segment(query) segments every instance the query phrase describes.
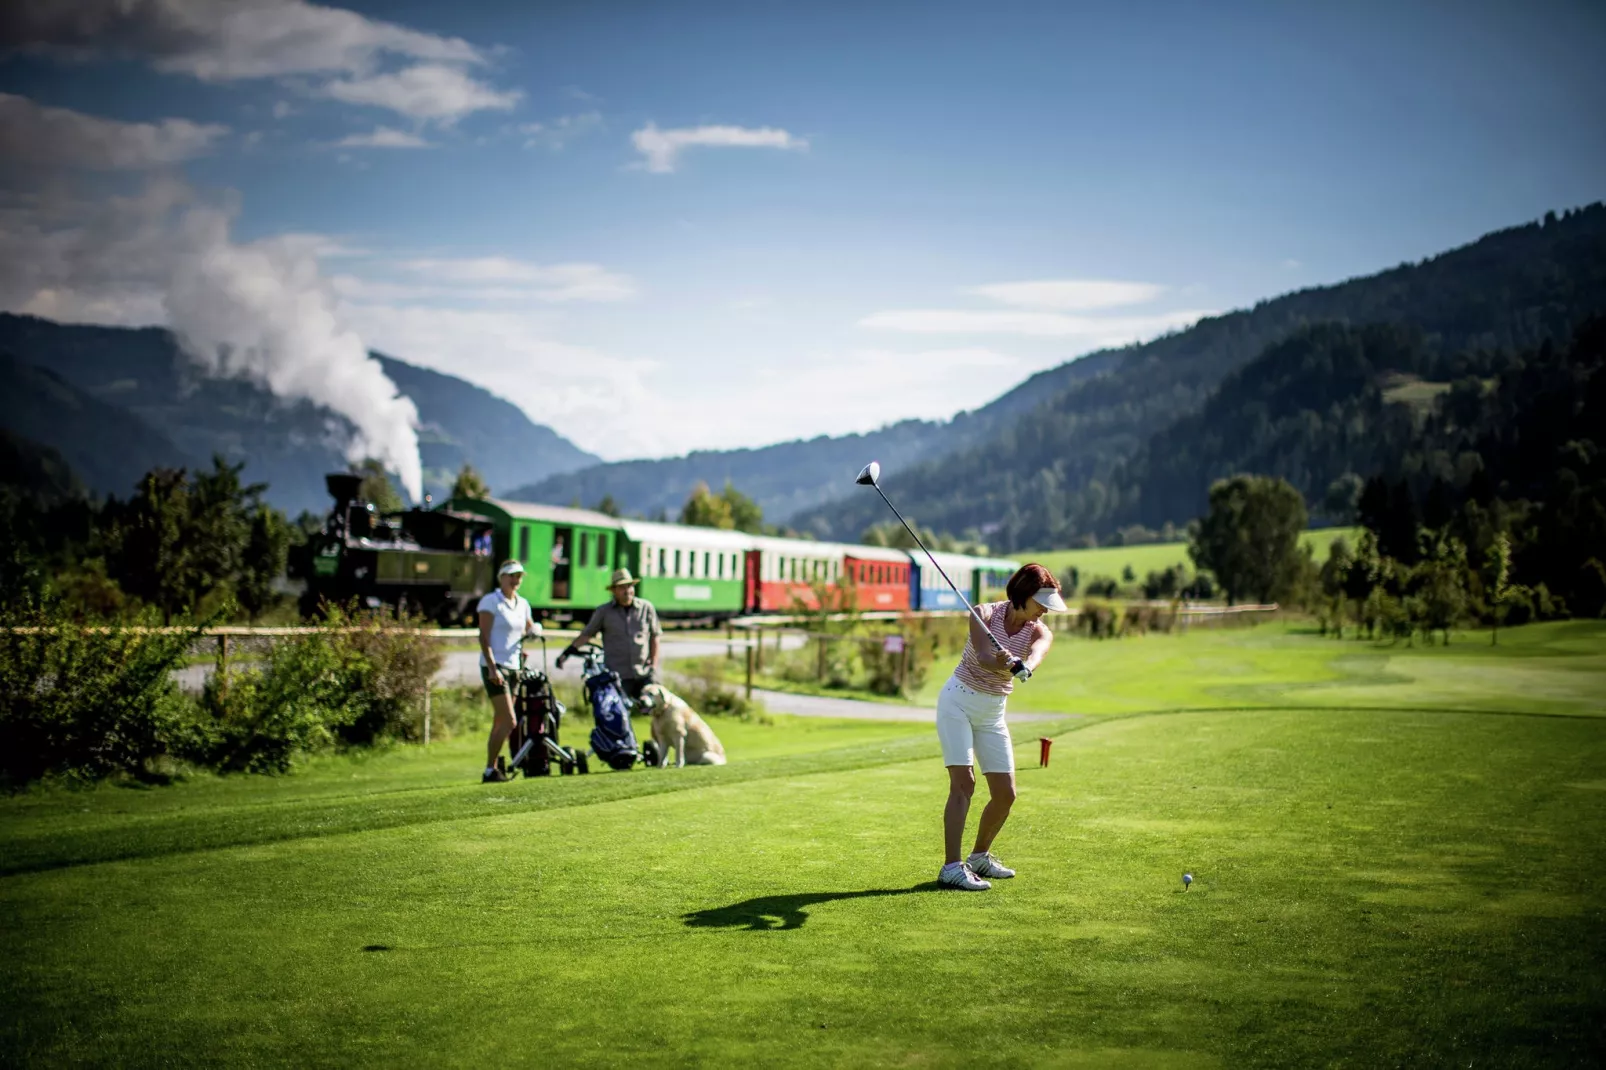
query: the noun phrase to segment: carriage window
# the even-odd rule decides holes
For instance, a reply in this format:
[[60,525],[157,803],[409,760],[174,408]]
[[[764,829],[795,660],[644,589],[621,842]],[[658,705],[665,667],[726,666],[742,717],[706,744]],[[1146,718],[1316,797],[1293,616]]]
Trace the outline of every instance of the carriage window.
[[522,562],[529,560],[529,552],[530,530],[528,526],[522,526],[519,533],[518,550],[517,558]]
[[608,566],[610,562],[609,551],[609,536],[605,533],[599,533],[597,536],[597,541],[596,564],[600,567],[604,567]]
[[674,551],[674,568],[673,575],[677,577],[682,576],[682,551],[678,549]]
[[658,575],[662,576],[667,574],[666,562],[667,550],[663,548],[659,548],[658,553]]
[[582,532],[579,538],[579,542],[578,563],[579,567],[588,567],[590,544],[590,533]]

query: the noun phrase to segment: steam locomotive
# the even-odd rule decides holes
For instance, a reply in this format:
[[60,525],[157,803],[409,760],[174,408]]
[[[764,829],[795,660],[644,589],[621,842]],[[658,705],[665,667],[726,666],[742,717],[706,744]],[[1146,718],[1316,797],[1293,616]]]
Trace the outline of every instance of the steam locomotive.
[[309,539],[301,569],[307,584],[300,606],[304,615],[312,615],[323,602],[345,605],[354,601],[366,608],[389,606],[449,625],[472,623],[477,599],[494,587],[493,524],[485,518],[449,509],[413,509],[385,515],[360,497],[361,475],[334,472],[325,476],[326,487],[335,501],[322,530]]

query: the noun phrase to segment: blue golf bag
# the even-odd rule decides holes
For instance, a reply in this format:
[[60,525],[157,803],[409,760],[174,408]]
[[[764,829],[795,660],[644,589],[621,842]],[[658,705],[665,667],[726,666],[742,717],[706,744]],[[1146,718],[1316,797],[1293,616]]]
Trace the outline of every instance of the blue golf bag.
[[585,695],[593,713],[594,725],[590,738],[591,752],[615,770],[629,769],[639,761],[655,767],[657,746],[649,740],[643,748],[638,745],[630,720],[631,701],[626,697],[618,674],[605,666],[598,651],[586,650],[583,670]]

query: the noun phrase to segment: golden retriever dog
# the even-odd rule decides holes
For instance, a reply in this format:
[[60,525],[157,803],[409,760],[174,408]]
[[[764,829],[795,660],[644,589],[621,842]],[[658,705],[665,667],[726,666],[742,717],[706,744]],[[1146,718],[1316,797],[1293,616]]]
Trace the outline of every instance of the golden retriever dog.
[[723,745],[704,720],[682,699],[659,684],[650,684],[642,689],[639,704],[651,713],[652,723],[651,734],[660,751],[660,766],[667,766],[671,747],[677,751],[676,767],[682,767],[687,764],[722,765],[727,762]]

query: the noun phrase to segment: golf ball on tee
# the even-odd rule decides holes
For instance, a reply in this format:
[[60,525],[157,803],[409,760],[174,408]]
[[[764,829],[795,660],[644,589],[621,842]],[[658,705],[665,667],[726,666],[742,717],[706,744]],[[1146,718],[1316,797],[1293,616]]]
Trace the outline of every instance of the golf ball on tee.
[[1182,876],[1182,880],[1184,884],[1185,892],[1190,887],[1193,880],[1193,877],[1191,873],[1184,873]]

